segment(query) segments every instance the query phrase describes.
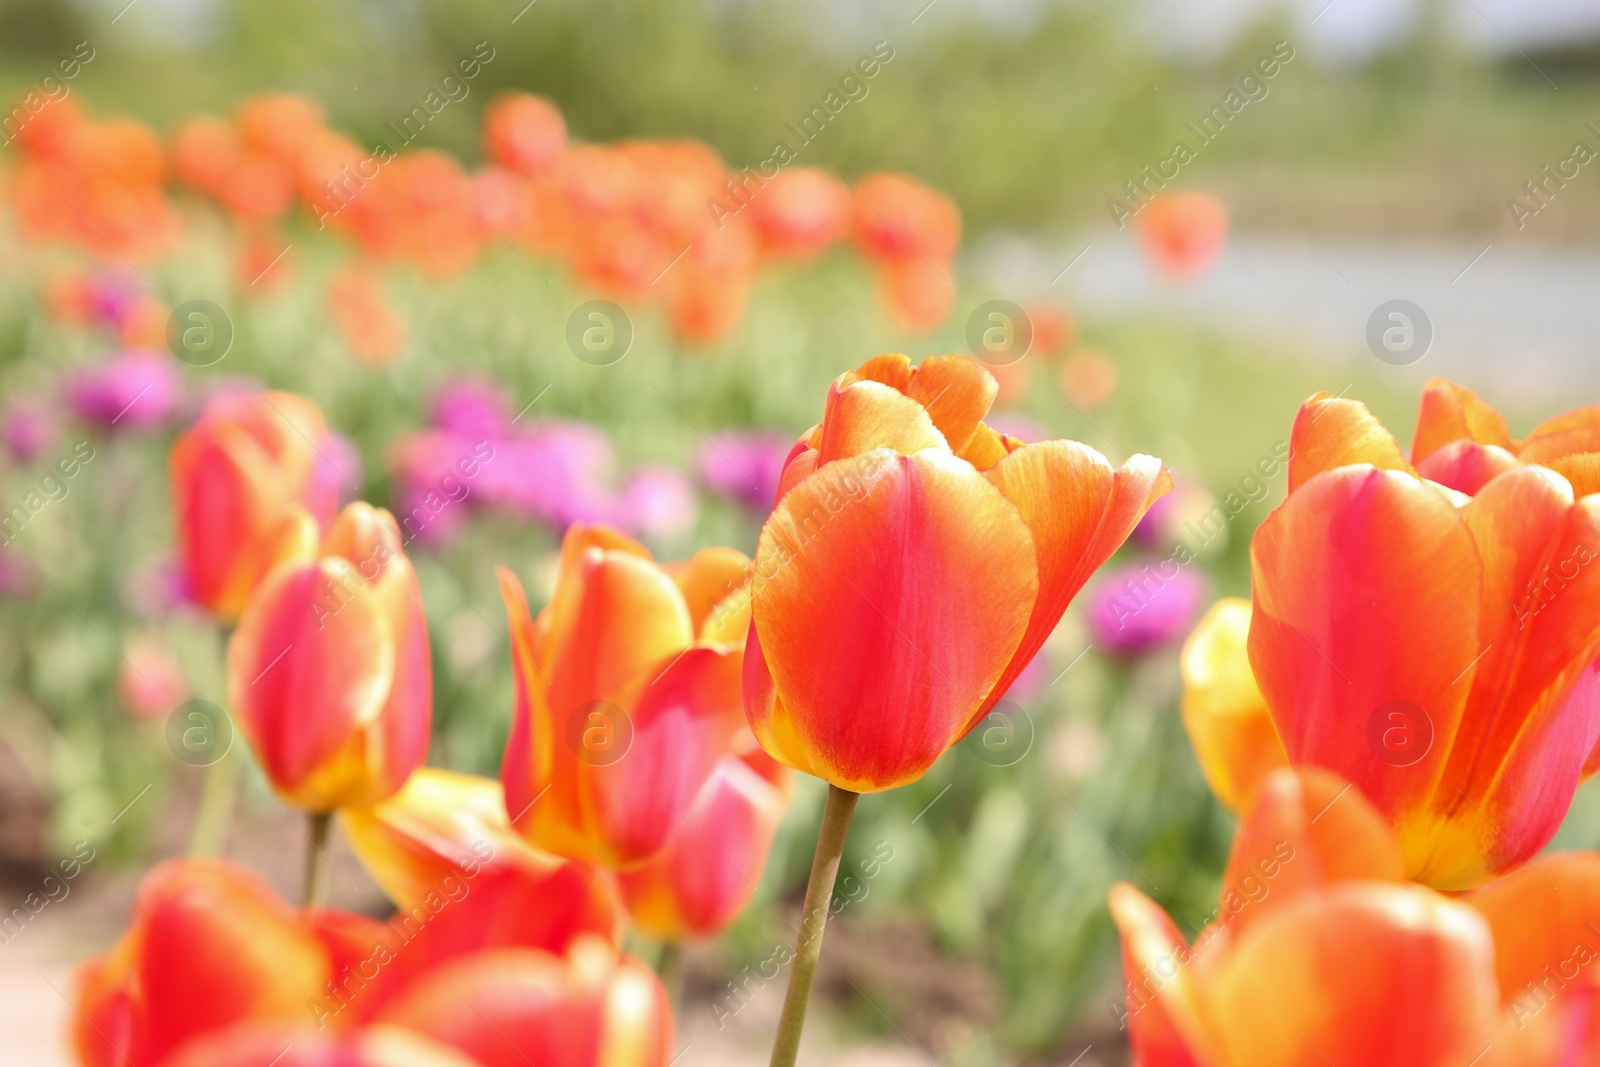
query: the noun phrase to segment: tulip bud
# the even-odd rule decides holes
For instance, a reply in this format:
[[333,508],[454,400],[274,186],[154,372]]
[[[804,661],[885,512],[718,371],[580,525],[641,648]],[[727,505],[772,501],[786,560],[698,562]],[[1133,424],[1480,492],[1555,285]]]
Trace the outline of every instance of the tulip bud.
[[1260,781],[1274,769],[1288,763],[1269,710],[1251,671],[1246,647],[1251,615],[1250,602],[1239,598],[1224,598],[1213,605],[1187,640],[1179,660],[1185,688],[1182,703],[1183,721],[1202,769],[1216,797],[1236,813],[1248,809]]
[[330,529],[317,559],[287,563],[272,572],[251,599],[229,646],[230,698],[243,732],[275,787],[289,800],[314,812],[371,804],[395,793],[426,756],[431,722],[432,682],[429,642],[418,585],[392,515],[366,503],[349,504]]
[[253,588],[278,561],[315,553],[319,525],[332,519],[337,497],[316,476],[318,453],[329,436],[320,411],[309,400],[282,392],[220,395],[207,404],[199,420],[173,446],[169,465],[179,543],[192,594],[198,602],[227,622],[236,619]]

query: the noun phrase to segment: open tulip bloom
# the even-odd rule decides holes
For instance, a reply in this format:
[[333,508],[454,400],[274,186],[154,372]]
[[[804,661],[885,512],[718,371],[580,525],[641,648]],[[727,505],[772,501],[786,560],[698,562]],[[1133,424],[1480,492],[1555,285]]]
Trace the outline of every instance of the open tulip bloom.
[[1395,825],[1410,878],[1442,889],[1469,889],[1528,861],[1554,836],[1589,765],[1600,727],[1600,568],[1590,565],[1600,551],[1600,496],[1582,495],[1600,487],[1600,407],[1551,419],[1522,441],[1511,440],[1499,415],[1464,388],[1436,379],[1427,386],[1410,458],[1362,404],[1319,394],[1303,405],[1293,430],[1287,499],[1258,529],[1252,547],[1253,608],[1248,640],[1249,663],[1289,763],[1325,767],[1352,782]]
[[998,385],[980,363],[962,356],[931,357],[915,368],[903,354],[879,356],[834,380],[821,421],[794,446],[781,478],[776,505],[761,533],[751,581],[752,624],[745,657],[744,699],[749,723],[766,751],[785,764],[831,783],[773,1064],[793,1063],[834,879],[856,796],[914,782],[984,716],[1033,658],[1089,576],[1115,552],[1171,480],[1159,460],[1139,454],[1117,469],[1087,445],[1062,440],[1025,444],[984,424]]

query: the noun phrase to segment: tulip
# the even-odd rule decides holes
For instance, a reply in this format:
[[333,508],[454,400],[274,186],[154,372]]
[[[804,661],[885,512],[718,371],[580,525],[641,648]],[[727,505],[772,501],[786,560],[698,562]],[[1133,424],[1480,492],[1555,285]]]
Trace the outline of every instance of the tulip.
[[835,876],[857,796],[913,782],[987,714],[1029,664],[1091,573],[1120,547],[1150,503],[1172,484],[1160,461],[1141,454],[1116,470],[1095,450],[1070,440],[1028,444],[1001,436],[983,422],[998,386],[976,361],[960,356],[931,357],[916,368],[898,354],[881,356],[834,380],[821,423],[795,444],[779,483],[778,501],[760,534],[752,584],[752,621],[745,662],[744,696],[748,720],[762,747],[778,761],[831,783],[772,1062],[775,1067],[793,1067]]
[[636,867],[665,848],[740,724],[740,644],[748,618],[743,592],[749,560],[730,549],[707,549],[671,571],[657,564],[643,546],[612,528],[574,524],[565,537],[552,601],[534,619],[517,577],[502,568],[500,578],[512,636],[516,677],[516,712],[500,775],[513,825],[539,849],[613,869]]
[[220,1063],[233,1067],[482,1067],[459,1052],[395,1026],[375,1026],[354,1034],[331,1036],[294,1024],[249,1022],[217,1032],[191,1042],[160,1067],[214,1067]]
[[648,537],[669,541],[680,539],[692,529],[699,508],[694,486],[677,468],[665,466],[644,466],[634,470],[622,492],[622,501],[627,514],[629,527]]
[[9,403],[0,414],[0,440],[18,463],[27,464],[34,462],[54,441],[57,436],[55,421],[49,408],[35,399],[16,399]]
[[315,476],[319,455],[329,436],[321,414],[310,401],[290,394],[254,392],[218,395],[207,403],[199,420],[173,446],[169,463],[177,530],[188,581],[195,599],[225,621],[236,619],[252,589],[276,562],[314,552],[320,524],[331,521],[337,500]]
[[1256,788],[1269,772],[1288,763],[1266,702],[1250,670],[1247,649],[1251,612],[1249,600],[1223,598],[1212,606],[1186,641],[1179,659],[1184,688],[1181,707],[1184,724],[1205,777],[1218,799],[1236,813],[1250,809]]
[[1101,649],[1118,656],[1135,656],[1175,644],[1186,632],[1206,597],[1205,577],[1168,559],[1154,565],[1131,563],[1108,573],[1090,594],[1086,620],[1092,642]]
[[664,850],[641,868],[620,873],[618,879],[624,901],[640,930],[667,942],[713,937],[723,931],[746,906],[760,881],[775,833],[789,803],[790,773],[760,750],[745,730],[749,745],[743,755],[731,753],[721,758],[685,814],[684,821]]
[[1495,963],[1503,1009],[1502,1023],[1484,1060],[1485,1067],[1589,1067],[1600,1062],[1600,971],[1593,965],[1600,953],[1595,917],[1600,915],[1600,852],[1548,854],[1500,880],[1462,898],[1485,917],[1495,938]]
[[417,579],[402,550],[399,529],[390,513],[358,502],[345,508],[328,532],[317,558],[285,563],[270,573],[252,596],[229,645],[230,705],[270,781],[285,798],[315,813],[375,803],[395,793],[426,756],[431,721],[432,679],[428,637]]
[[[463,944],[505,943],[515,930],[515,943],[561,953],[579,933],[595,933],[614,941],[619,933],[620,911],[608,882],[592,867],[537,851],[523,841],[511,827],[499,781],[431,768],[420,768],[397,794],[371,807],[342,810],[339,819],[359,859],[403,913],[414,913],[420,907],[437,912],[436,900],[462,885],[479,897],[494,896],[505,902],[500,908],[475,903],[470,925],[458,921],[459,910],[435,917],[431,937],[448,943],[451,955],[464,954]],[[502,917],[492,928],[483,919],[493,913]]]
[[[192,1040],[244,1021],[308,1022],[307,1004],[322,996],[336,969],[328,932],[303,922],[260,878],[224,861],[195,859],[166,862],[147,875],[137,896],[130,928],[109,955],[87,963],[78,971],[74,1039],[79,1061],[87,1067],[157,1067]],[[350,915],[344,929],[376,938],[381,926]]]
[[759,190],[749,203],[753,223],[761,238],[763,252],[785,258],[808,258],[818,255],[848,233],[851,220],[851,192],[838,178],[819,168],[793,167],[782,171]]
[[1226,207],[1216,196],[1195,192],[1158,195],[1145,205],[1136,218],[1138,235],[1146,253],[1160,271],[1175,277],[1192,277],[1205,273],[1220,255],[1226,237],[1228,216]]
[[1482,1055],[1494,1035],[1498,1013],[1494,944],[1488,923],[1472,907],[1403,881],[1401,848],[1381,815],[1347,784],[1324,772],[1281,769],[1267,779],[1233,846],[1218,912],[1191,947],[1160,907],[1125,882],[1111,890],[1111,910],[1122,935],[1128,999],[1127,1023],[1135,1062],[1151,1067],[1309,1067],[1331,1063],[1384,1067],[1457,1067]]
[[148,350],[132,350],[92,367],[79,369],[69,377],[66,393],[69,405],[80,418],[106,429],[142,429],[162,425],[172,417],[180,401],[181,387],[176,360],[168,355]]
[[671,1009],[664,987],[650,970],[597,937],[578,938],[564,957],[533,950],[491,952],[445,964],[417,981],[380,1013],[379,1019],[461,1051],[482,1067],[526,1067],[531,1064],[571,1067],[666,1067],[678,1051],[674,1046]]
[[189,692],[188,683],[181,666],[157,639],[143,637],[129,642],[117,675],[117,691],[120,702],[134,716],[141,719],[152,719],[164,716],[185,700]]
[[559,108],[544,98],[523,93],[508,92],[497,96],[486,110],[484,116],[484,141],[487,154],[500,165],[515,172],[531,175],[546,173],[558,164],[567,147],[566,125]]
[[902,354],[876,358],[833,382],[822,423],[796,445],[781,478],[779,503],[762,530],[754,568],[754,624],[746,667],[746,709],[761,746],[783,763],[854,792],[876,792],[915,781],[989,710],[1033,657],[1090,574],[1111,555],[1170,481],[1159,460],[1137,455],[1119,470],[1089,447],[1068,440],[1027,444],[1001,437],[982,422],[996,385],[977,362],[960,356],[932,357],[915,370]]
[[[1600,496],[1577,498],[1567,477],[1538,463],[1582,439],[1563,427],[1584,422],[1583,411],[1552,421],[1519,446],[1519,456],[1482,439],[1501,431],[1476,400],[1446,383],[1434,383],[1425,398],[1412,464],[1386,429],[1358,402],[1317,394],[1302,407],[1291,438],[1287,500],[1258,528],[1252,547],[1253,609],[1248,658],[1291,762],[1327,767],[1353,782],[1394,824],[1404,845],[1410,877],[1442,889],[1468,889],[1525,862],[1548,842],[1559,827],[1600,733],[1600,680],[1592,666],[1600,652],[1600,567],[1593,567]],[[1442,464],[1459,477],[1468,453],[1502,470],[1448,487],[1432,479]],[[1441,418],[1441,396],[1458,418]]]
[[404,321],[385,299],[377,279],[362,271],[349,270],[334,279],[329,288],[329,306],[340,333],[353,353],[364,362],[374,365],[384,365],[396,358],[406,343],[406,327]]

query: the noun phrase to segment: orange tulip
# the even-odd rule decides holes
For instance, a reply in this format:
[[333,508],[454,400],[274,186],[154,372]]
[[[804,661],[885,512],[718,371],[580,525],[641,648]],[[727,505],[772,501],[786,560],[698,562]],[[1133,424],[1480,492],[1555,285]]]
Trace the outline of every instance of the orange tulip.
[[949,197],[909,176],[885,172],[876,172],[862,178],[856,187],[855,210],[855,238],[867,255],[879,261],[926,257],[940,263],[951,263],[958,248],[961,229],[960,211]]
[[[1566,812],[1600,732],[1600,678],[1592,667],[1600,653],[1600,568],[1585,565],[1596,557],[1600,496],[1575,499],[1571,483],[1553,468],[1530,464],[1567,445],[1569,431],[1544,429],[1518,447],[1522,458],[1483,440],[1504,426],[1465,391],[1435,382],[1426,397],[1412,464],[1385,428],[1360,403],[1317,394],[1302,407],[1291,438],[1287,499],[1258,529],[1252,547],[1254,611],[1249,638],[1249,659],[1291,762],[1327,767],[1354,782],[1393,823],[1406,850],[1409,877],[1446,890],[1472,887],[1525,862],[1551,839]],[[1505,468],[1466,494],[1429,478],[1440,455],[1474,451]],[[1582,423],[1582,411],[1562,419]]]
[[787,258],[808,258],[819,254],[845,236],[851,224],[851,199],[849,189],[836,177],[821,168],[797,167],[782,171],[755,192],[748,205],[752,222],[760,236],[763,250],[769,254]]
[[484,113],[484,139],[486,154],[499,165],[522,174],[533,175],[547,173],[557,165],[566,150],[566,125],[561,112],[553,103],[541,97],[513,91],[496,96]]
[[318,558],[284,564],[271,572],[252,596],[229,645],[230,701],[242,730],[276,789],[289,800],[314,812],[372,804],[395,793],[426,756],[431,722],[432,678],[428,636],[417,579],[401,548],[401,534],[391,514],[364,503],[353,503],[342,512],[325,537]]
[[1026,444],[995,432],[982,422],[996,392],[995,380],[976,362],[963,356],[931,357],[915,369],[904,355],[884,355],[834,380],[821,422],[796,445],[781,478],[778,503],[761,532],[753,577],[754,626],[746,658],[745,701],[749,721],[762,746],[779,761],[852,792],[873,792],[913,782],[982,718],[1033,658],[1089,575],[1121,545],[1150,504],[1172,484],[1160,461],[1141,454],[1117,470],[1090,447],[1066,440]]
[[1600,852],[1551,854],[1462,899],[1485,916],[1495,938],[1497,972],[1503,1007],[1502,1023],[1483,1062],[1486,1067],[1594,1067],[1600,1063],[1600,951]]
[[1189,277],[1201,274],[1210,268],[1221,253],[1227,232],[1227,209],[1221,200],[1209,194],[1194,192],[1156,195],[1139,213],[1136,220],[1139,238],[1148,256],[1161,271],[1176,277]]
[[1328,1063],[1383,1067],[1461,1067],[1482,1054],[1494,1036],[1500,1006],[1495,979],[1495,948],[1488,925],[1474,909],[1421,887],[1402,883],[1401,848],[1383,819],[1356,791],[1325,772],[1281,769],[1268,778],[1233,847],[1217,917],[1190,947],[1163,911],[1130,884],[1111,890],[1111,909],[1122,934],[1128,998],[1126,1020],[1136,1062],[1146,1067],[1325,1067]]
[[1246,646],[1251,614],[1249,601],[1238,598],[1224,598],[1212,606],[1185,643],[1179,662],[1185,689],[1181,705],[1184,725],[1209,784],[1219,800],[1237,813],[1250,809],[1259,782],[1271,771],[1288,763],[1267,706],[1249,666]]
[[[509,902],[525,895],[538,906],[505,910],[505,916],[521,929],[515,943],[561,951],[578,933],[595,933],[614,940],[619,932],[620,912],[608,880],[587,865],[541,853],[525,843],[511,828],[500,783],[494,780],[424,767],[415,772],[400,792],[372,807],[342,810],[339,818],[359,859],[402,912],[412,912],[463,886],[480,895],[501,893]],[[475,935],[465,928],[449,937],[457,954],[461,939]]]
[[330,285],[328,296],[330,309],[342,337],[357,357],[369,364],[384,365],[396,358],[405,345],[406,329],[404,321],[385,299],[380,282],[367,271],[352,269],[339,274]]
[[226,621],[236,619],[253,588],[276,562],[315,552],[319,523],[330,521],[337,504],[335,491],[315,474],[328,432],[321,413],[309,400],[283,392],[224,395],[209,402],[196,424],[173,445],[169,466],[179,546],[194,599]]
[[610,528],[574,524],[565,536],[553,599],[534,619],[518,579],[503,568],[499,576],[511,628],[516,676],[516,712],[502,767],[506,803],[514,826],[537,848],[614,869],[637,866],[665,848],[740,724],[740,646],[749,614],[741,588],[747,577],[748,559],[730,549],[707,549],[672,571],[659,566],[641,544]]
[[626,906],[640,929],[658,939],[674,941],[715,936],[728,926],[746,906],[759,883],[778,826],[789,804],[790,772],[766,756],[746,730],[747,752],[723,756],[686,812],[683,823],[663,851],[639,869],[619,873],[618,880]]
[[357,1033],[334,1036],[323,1034],[308,1027],[279,1023],[247,1022],[206,1036],[190,1043],[160,1067],[391,1067],[482,1067],[462,1053],[393,1026],[372,1027]]
[[[335,976],[334,954],[326,932],[289,909],[257,876],[220,860],[189,860],[164,863],[147,875],[136,898],[131,926],[109,955],[86,963],[79,971],[73,1042],[84,1067],[156,1067],[192,1040],[244,1021],[276,1021],[301,1025],[311,1022],[306,1005],[324,994],[325,985]],[[345,933],[374,938],[381,934],[381,925],[350,915],[343,920]]]
[[452,961],[422,977],[381,1012],[379,1019],[459,1050],[483,1067],[527,1067],[531,1064],[571,1067],[665,1067],[675,1055],[671,1006],[662,984],[648,968],[598,938],[580,937],[563,957],[536,950],[500,950]]

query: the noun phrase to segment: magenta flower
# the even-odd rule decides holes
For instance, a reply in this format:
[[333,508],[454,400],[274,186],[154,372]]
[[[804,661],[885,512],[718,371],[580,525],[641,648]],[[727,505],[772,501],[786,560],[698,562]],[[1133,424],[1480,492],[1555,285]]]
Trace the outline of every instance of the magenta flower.
[[19,398],[8,404],[0,418],[0,439],[16,460],[24,464],[34,462],[56,437],[56,419],[48,407],[35,398]]
[[740,502],[759,515],[765,515],[771,510],[785,460],[794,442],[792,438],[773,432],[735,430],[715,434],[698,450],[696,467],[700,480],[714,493]]
[[181,404],[181,387],[178,364],[169,356],[152,350],[128,350],[98,364],[77,369],[68,379],[66,387],[67,401],[75,413],[84,420],[108,429],[145,429],[163,424],[175,414]]
[[669,541],[677,539],[688,533],[694,524],[698,508],[694,487],[682,473],[670,467],[647,466],[636,469],[630,478],[623,495],[629,518],[628,527],[647,536]]
[[1092,643],[1102,651],[1121,656],[1133,656],[1176,644],[1184,638],[1208,596],[1206,579],[1193,568],[1180,565],[1175,559],[1164,558],[1154,562],[1132,563],[1107,571],[1086,596],[1086,620]]
[[510,432],[507,416],[507,406],[503,392],[494,384],[469,380],[449,384],[439,390],[431,407],[430,416],[432,424],[442,429],[467,436],[475,440],[497,440]]

